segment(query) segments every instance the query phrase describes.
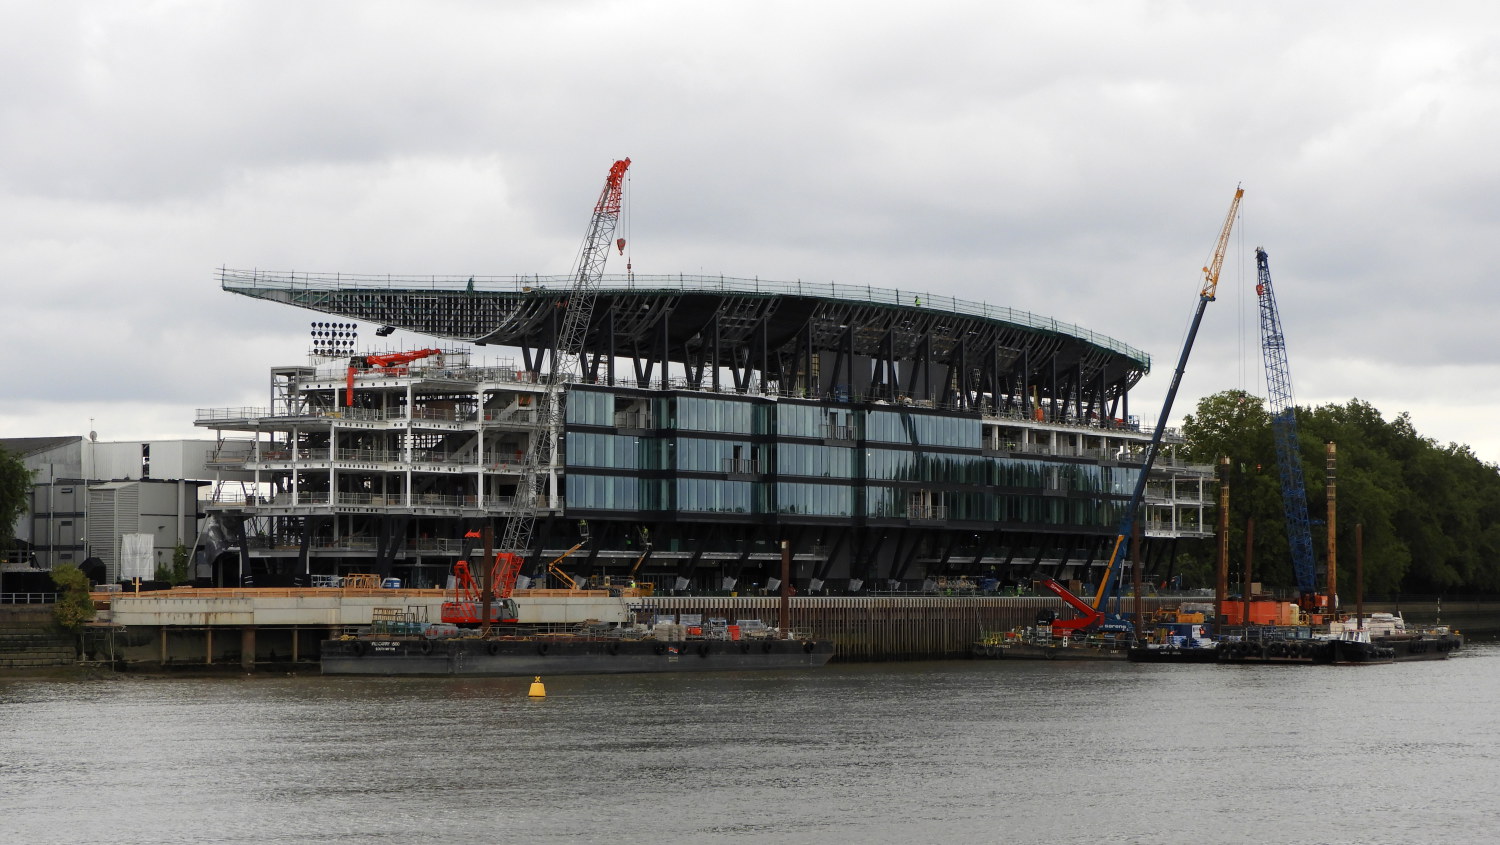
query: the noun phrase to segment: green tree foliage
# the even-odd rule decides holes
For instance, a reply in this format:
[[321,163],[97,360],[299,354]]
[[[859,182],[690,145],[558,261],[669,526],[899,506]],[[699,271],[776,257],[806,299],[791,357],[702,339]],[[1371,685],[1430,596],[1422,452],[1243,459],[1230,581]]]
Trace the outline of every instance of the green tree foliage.
[[189,552],[185,544],[179,542],[174,548],[172,561],[170,565],[164,564],[158,565],[155,575],[156,580],[165,581],[174,587],[188,581],[189,557]]
[[34,474],[26,469],[20,458],[4,450],[0,450],[0,552],[10,549],[14,539],[14,528],[16,521],[28,510],[28,502]]
[[94,618],[95,612],[89,590],[89,580],[79,568],[71,564],[62,564],[52,568],[51,577],[58,588],[60,593],[54,612],[59,625],[70,630],[77,631],[87,622]]
[[[1319,573],[1327,567],[1327,442],[1336,446],[1336,548],[1340,599],[1352,601],[1356,526],[1361,526],[1366,594],[1500,592],[1500,467],[1479,460],[1466,446],[1451,444],[1445,447],[1419,435],[1405,413],[1388,422],[1368,403],[1355,399],[1345,404],[1297,410],[1302,464]],[[1254,518],[1253,580],[1289,589],[1296,586],[1285,529],[1279,476],[1269,418],[1260,400],[1238,391],[1227,391],[1204,398],[1184,423],[1188,457],[1195,462],[1216,464],[1220,455],[1231,458],[1230,554],[1232,572],[1243,572],[1245,526]],[[1198,556],[1213,556],[1206,548]]]

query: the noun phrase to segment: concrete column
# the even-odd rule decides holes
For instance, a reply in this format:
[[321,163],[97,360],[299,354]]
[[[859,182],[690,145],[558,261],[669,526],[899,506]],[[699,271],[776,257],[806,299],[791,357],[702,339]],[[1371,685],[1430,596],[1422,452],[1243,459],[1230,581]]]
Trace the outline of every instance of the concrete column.
[[294,666],[299,661],[299,628],[294,626],[291,631],[291,659]]
[[213,660],[213,636],[211,627],[205,627],[205,664],[212,664]]
[[254,626],[244,626],[241,630],[241,668],[247,672],[253,671],[255,659],[256,631]]

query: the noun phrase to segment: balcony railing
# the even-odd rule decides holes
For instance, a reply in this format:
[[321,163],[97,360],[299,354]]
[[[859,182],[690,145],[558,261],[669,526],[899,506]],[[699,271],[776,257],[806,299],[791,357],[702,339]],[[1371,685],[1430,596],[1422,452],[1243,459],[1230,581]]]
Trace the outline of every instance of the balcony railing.
[[1172,532],[1202,534],[1214,534],[1215,529],[1195,523],[1179,522],[1175,524],[1169,521],[1159,520],[1148,520],[1143,523],[1143,531],[1149,532],[1166,533]]
[[275,409],[263,407],[240,407],[242,408],[196,409],[196,421],[201,422],[277,419],[347,419],[363,421],[380,421],[390,418],[404,418],[404,414],[389,414],[381,409],[338,407],[306,407],[299,409]]
[[519,409],[500,411],[496,410],[486,411],[483,418],[486,423],[504,423],[514,426],[537,426],[536,412],[531,408],[521,408]]
[[848,425],[826,424],[822,425],[823,433],[823,438],[828,440],[851,441],[855,439],[853,427]]
[[56,604],[59,594],[51,592],[9,592],[0,594],[0,605],[33,604]]
[[[409,503],[403,494],[339,493],[332,499],[337,507],[375,507],[386,508],[433,507],[470,509],[479,507],[478,497],[470,495],[416,494]],[[303,492],[294,501],[290,493],[284,493],[274,497],[228,491],[220,491],[205,501],[210,504],[221,507],[247,506],[252,507],[329,507],[331,498],[328,492]],[[493,511],[515,510],[516,498],[511,496],[488,496],[485,500],[485,509]]]
[[751,475],[758,474],[758,461],[751,459],[744,459],[724,458],[722,464],[723,468],[722,471],[729,474],[734,474]]
[[252,461],[254,454],[254,449],[242,446],[219,448],[204,461],[208,465],[240,466]]
[[478,468],[478,464],[472,454],[455,454],[443,451],[429,450],[420,450],[413,453],[411,463],[456,465]]
[[281,448],[266,448],[261,451],[259,461],[264,462],[320,461],[327,461],[330,456],[330,450],[326,448],[303,448],[299,449]]
[[654,428],[653,416],[648,413],[632,412],[616,412],[614,416],[614,424],[616,428],[647,430]]

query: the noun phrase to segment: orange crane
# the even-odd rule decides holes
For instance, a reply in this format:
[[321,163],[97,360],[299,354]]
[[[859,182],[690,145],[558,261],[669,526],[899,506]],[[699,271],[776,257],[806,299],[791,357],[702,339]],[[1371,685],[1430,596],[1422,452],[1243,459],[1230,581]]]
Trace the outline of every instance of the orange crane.
[[353,406],[354,402],[353,394],[355,377],[358,372],[377,368],[381,370],[383,375],[403,375],[406,371],[403,365],[432,356],[443,356],[442,350],[428,348],[405,352],[387,353],[351,357],[347,372],[346,406]]

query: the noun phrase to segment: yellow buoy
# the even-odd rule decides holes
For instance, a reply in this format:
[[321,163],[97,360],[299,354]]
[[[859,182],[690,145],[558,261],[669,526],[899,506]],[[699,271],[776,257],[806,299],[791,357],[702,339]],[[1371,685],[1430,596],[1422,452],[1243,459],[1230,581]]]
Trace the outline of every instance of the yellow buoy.
[[529,697],[546,697],[545,687],[538,675],[531,684],[529,692]]

